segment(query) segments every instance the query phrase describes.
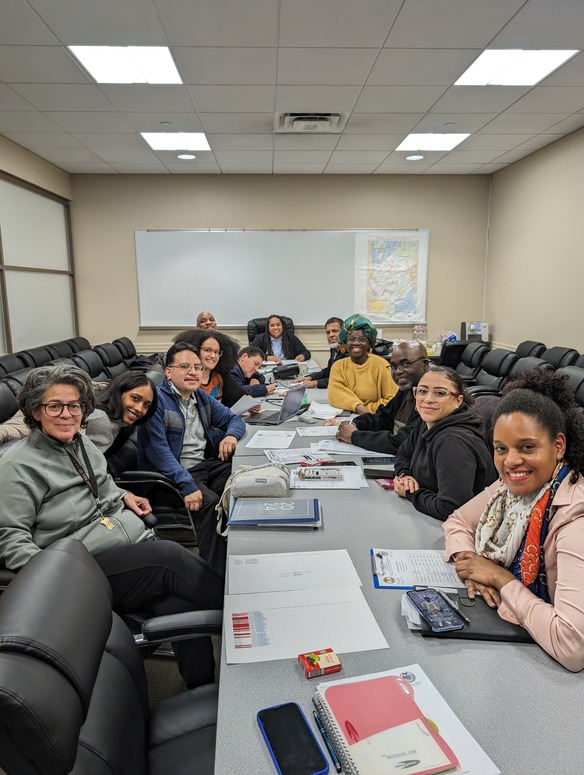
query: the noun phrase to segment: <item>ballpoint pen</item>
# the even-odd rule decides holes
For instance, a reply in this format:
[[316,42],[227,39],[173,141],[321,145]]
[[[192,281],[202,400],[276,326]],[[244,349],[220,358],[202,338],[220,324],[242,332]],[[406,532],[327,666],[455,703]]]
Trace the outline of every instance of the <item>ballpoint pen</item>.
[[465,614],[461,612],[460,607],[455,600],[454,600],[441,590],[439,589],[435,589],[438,593],[445,601],[449,605],[454,608],[460,617],[467,623],[470,628],[471,622],[469,618]]
[[317,726],[329,753],[336,771],[338,773],[342,772],[342,766],[333,748],[323,724],[319,716],[316,711],[313,711],[314,718]]

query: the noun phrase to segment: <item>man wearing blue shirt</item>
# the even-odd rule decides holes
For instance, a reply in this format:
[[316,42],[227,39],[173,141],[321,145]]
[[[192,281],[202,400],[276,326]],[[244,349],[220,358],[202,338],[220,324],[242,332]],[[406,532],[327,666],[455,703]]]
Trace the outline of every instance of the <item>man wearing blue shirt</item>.
[[157,410],[147,423],[139,427],[138,438],[138,467],[163,473],[174,481],[183,496],[185,507],[194,513],[200,556],[222,572],[225,562],[225,540],[217,533],[215,509],[231,471],[231,458],[238,442],[246,430],[245,423],[225,406],[200,389],[202,366],[196,349],[187,343],[177,342],[167,353],[165,363],[165,381],[157,387],[158,399]]

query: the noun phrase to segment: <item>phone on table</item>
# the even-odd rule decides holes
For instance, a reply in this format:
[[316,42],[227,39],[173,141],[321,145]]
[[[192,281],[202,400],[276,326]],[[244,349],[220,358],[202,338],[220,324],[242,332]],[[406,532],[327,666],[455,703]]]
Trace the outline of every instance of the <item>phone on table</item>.
[[422,590],[411,590],[406,593],[408,597],[433,632],[444,632],[463,629],[465,624],[454,606],[447,603],[445,598],[435,589],[430,588]]
[[326,775],[329,771],[329,764],[307,721],[306,717],[297,703],[290,702],[261,710],[257,713],[258,723],[267,745],[277,771],[281,775]]

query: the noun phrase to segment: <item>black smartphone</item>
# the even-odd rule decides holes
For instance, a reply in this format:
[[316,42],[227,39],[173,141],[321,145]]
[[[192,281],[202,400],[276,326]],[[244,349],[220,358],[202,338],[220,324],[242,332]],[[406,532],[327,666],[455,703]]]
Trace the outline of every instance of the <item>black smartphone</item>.
[[277,771],[281,775],[326,775],[329,771],[329,764],[304,715],[298,704],[290,702],[261,710],[257,714],[258,723],[267,745]]
[[449,605],[443,597],[434,589],[430,588],[422,590],[411,590],[406,593],[408,597],[414,605],[433,632],[444,632],[463,629],[465,623],[456,610],[453,605]]

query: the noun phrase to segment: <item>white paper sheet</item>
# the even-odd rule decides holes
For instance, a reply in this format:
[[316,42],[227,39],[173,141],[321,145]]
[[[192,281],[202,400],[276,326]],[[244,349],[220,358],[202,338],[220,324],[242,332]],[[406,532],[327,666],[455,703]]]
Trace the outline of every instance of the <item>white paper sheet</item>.
[[371,557],[373,574],[376,578],[376,587],[387,588],[410,589],[418,585],[453,589],[464,588],[464,584],[457,575],[453,564],[444,562],[443,552],[439,550],[392,550],[373,548]]
[[335,550],[245,555],[230,555],[229,560],[229,580],[228,591],[230,595],[260,592],[269,592],[321,588],[332,586],[361,586],[361,581],[347,551],[348,550]]
[[315,417],[319,417],[325,419],[333,418],[341,414],[343,410],[332,406],[330,404],[313,401],[310,405],[309,409],[307,413]]
[[341,469],[343,476],[343,480],[305,480],[299,478],[299,469],[291,469],[290,489],[356,489],[369,487],[367,480],[364,478],[362,470],[359,466],[343,466]]
[[270,462],[286,464],[296,464],[302,462],[315,463],[320,461],[333,460],[331,456],[325,453],[316,454],[309,448],[291,448],[293,449],[279,450],[264,449],[264,453]]
[[[453,775],[501,775],[498,768],[464,726],[418,663],[378,673],[331,681],[319,684],[317,688],[321,689],[336,684],[360,681],[366,678],[375,678],[389,675],[401,677],[410,682],[414,690],[414,700],[424,715],[434,723],[439,733],[455,753],[460,763],[460,767],[449,772]],[[497,742],[487,740],[492,748]]]
[[322,426],[297,428],[296,431],[299,436],[313,436],[317,437],[322,436],[330,436],[334,437],[337,432],[337,427],[333,426]]
[[278,449],[285,449],[289,448],[295,436],[295,430],[286,431],[268,430],[258,430],[252,438],[246,445],[247,448],[252,448],[263,449],[267,448]]
[[314,451],[326,451],[335,454],[345,454],[357,456],[380,456],[379,452],[372,451],[358,446],[334,439],[323,439],[316,444]]
[[244,394],[237,402],[230,407],[231,411],[240,416],[249,411],[252,407],[260,405],[261,401],[256,397],[249,396]]
[[298,654],[326,647],[329,643],[338,654],[388,648],[388,644],[367,604],[359,586],[236,595],[227,595],[225,599],[224,619],[225,623],[224,636],[228,664],[260,662],[278,659],[296,659]]

